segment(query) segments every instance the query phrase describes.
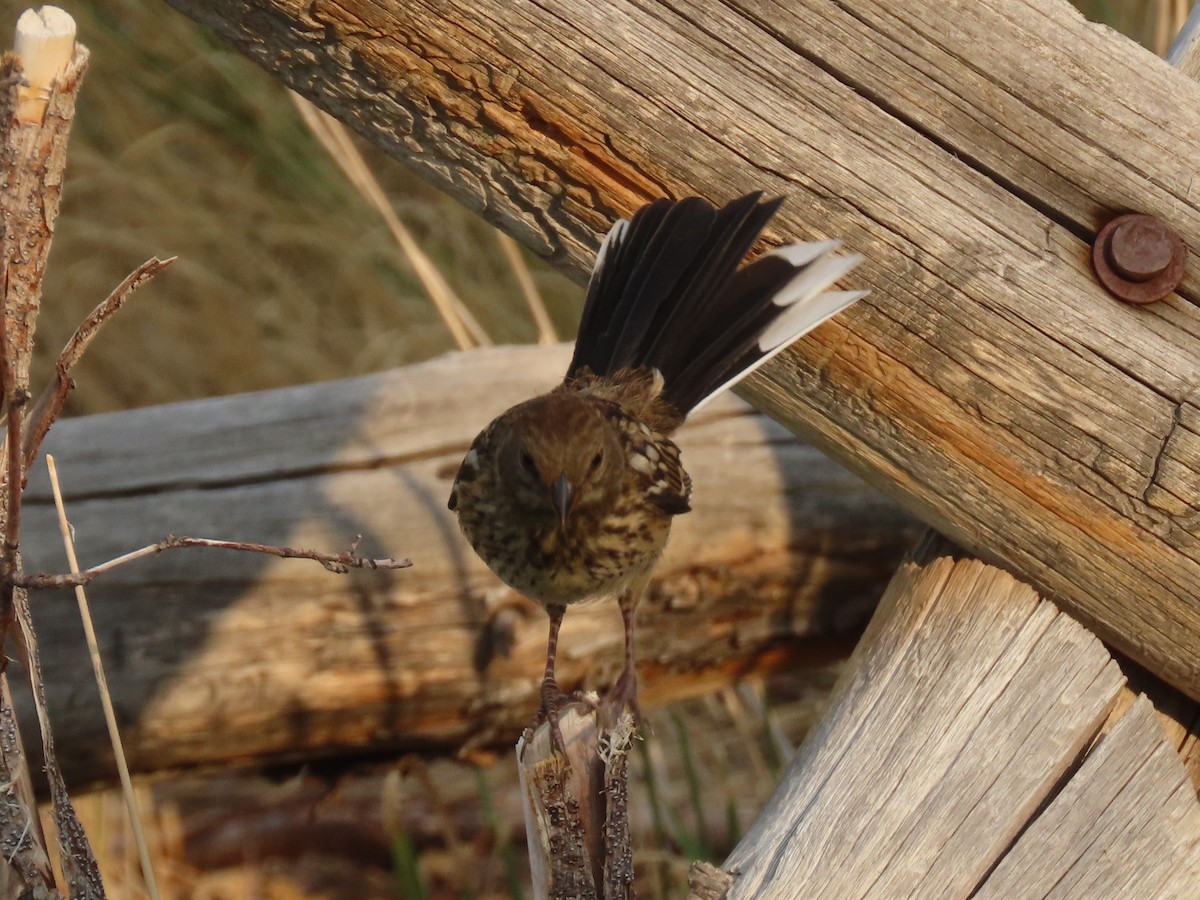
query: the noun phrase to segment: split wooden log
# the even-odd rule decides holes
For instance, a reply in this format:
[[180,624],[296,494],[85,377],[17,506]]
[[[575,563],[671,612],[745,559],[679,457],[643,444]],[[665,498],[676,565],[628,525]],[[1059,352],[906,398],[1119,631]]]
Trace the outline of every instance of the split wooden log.
[[1109,642],[1194,697],[1200,697],[1200,501],[1200,361],[1193,349],[1200,329],[1200,275],[1189,273],[1179,294],[1149,309],[1131,308],[1103,294],[1090,271],[1087,245],[1105,218],[1130,209],[1159,215],[1200,248],[1200,199],[1190,188],[1200,147],[1200,86],[1119,34],[1090,24],[1061,0],[1019,0],[1003,4],[940,0],[776,3],[771,0],[582,3],[491,0],[312,4],[289,0],[172,0],[172,4],[220,31],[270,71],[538,250],[581,276],[610,221],[656,195],[699,192],[721,200],[754,187],[790,196],[770,240],[838,236],[869,259],[853,280],[876,293],[801,343],[746,388],[754,402],[855,469],[963,546],[1018,571]]
[[[377,376],[61,422],[46,441],[57,461],[82,565],[91,565],[176,532],[339,551],[361,534],[360,554],[412,557],[412,569],[333,576],[311,562],[206,550],[176,550],[111,571],[88,589],[131,768],[137,772],[311,759],[353,753],[510,746],[535,711],[547,629],[544,612],[501,586],[465,544],[446,505],[451,479],[472,437],[494,414],[560,379],[570,352],[561,346],[481,349]],[[695,512],[681,518],[638,626],[644,704],[652,706],[709,690],[741,675],[847,655],[895,566],[920,531],[909,515],[733,397],[686,426],[680,440],[696,485]],[[77,781],[111,779],[111,760],[69,592],[36,592],[32,599],[63,768]],[[621,667],[621,625],[614,605],[596,602],[569,611],[558,660],[564,687],[604,688]],[[26,494],[24,536],[28,572],[65,568],[44,470],[36,469]]]
[[[1200,802],[1150,703],[1143,697],[1132,705],[1107,736],[1093,743],[1125,683],[1120,669],[1098,639],[1012,576],[974,560],[942,558],[923,564],[911,561],[900,568],[836,690],[827,715],[805,742],[766,808],[722,867],[733,876],[729,898],[860,897],[1076,896],[1094,898],[1191,896],[1200,875]],[[711,871],[696,886],[695,895],[713,896]]]

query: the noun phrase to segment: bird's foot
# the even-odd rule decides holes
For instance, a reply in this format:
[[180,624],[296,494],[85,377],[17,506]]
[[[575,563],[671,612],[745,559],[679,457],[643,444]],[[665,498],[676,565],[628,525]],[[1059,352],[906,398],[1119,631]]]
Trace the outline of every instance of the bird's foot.
[[643,718],[638,699],[638,687],[636,671],[632,666],[626,666],[600,704],[600,726],[602,731],[611,730],[620,720],[623,714],[627,709],[632,716],[635,727],[640,727]]
[[566,748],[559,721],[560,710],[565,706],[574,703],[581,703],[594,710],[599,707],[593,696],[582,691],[564,692],[554,680],[546,679],[542,683],[540,705],[533,722],[526,732],[526,740],[531,739],[533,733],[544,723],[549,723],[552,748],[566,760]]

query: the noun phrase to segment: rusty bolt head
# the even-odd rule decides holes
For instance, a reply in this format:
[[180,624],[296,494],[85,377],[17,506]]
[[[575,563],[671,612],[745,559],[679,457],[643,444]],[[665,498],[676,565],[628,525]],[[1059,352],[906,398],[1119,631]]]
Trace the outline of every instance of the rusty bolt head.
[[1114,219],[1102,228],[1093,244],[1092,261],[1098,279],[1108,292],[1119,299],[1133,304],[1146,304],[1162,299],[1174,291],[1182,281],[1187,259],[1187,248],[1178,233],[1155,217],[1141,214],[1127,214]]

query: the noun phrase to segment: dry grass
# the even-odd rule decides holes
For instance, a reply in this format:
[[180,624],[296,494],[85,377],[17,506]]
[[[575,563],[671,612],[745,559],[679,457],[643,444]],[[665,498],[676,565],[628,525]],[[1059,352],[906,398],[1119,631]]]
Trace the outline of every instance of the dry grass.
[[[198,28],[157,0],[111,0],[73,5],[82,41],[94,51],[72,142],[64,206],[47,276],[38,376],[47,377],[51,357],[81,317],[131,268],[147,256],[179,254],[181,261],[110,326],[79,370],[74,412],[119,408],[340,377],[402,365],[454,348],[448,334],[381,218],[355,191],[303,124],[282,88],[254,65],[206,37]],[[534,341],[537,334],[518,283],[486,224],[369,147],[363,149],[402,221],[498,342]],[[535,260],[533,276],[561,333],[572,334],[580,290]],[[4,0],[1,21],[11,23],[23,6]]]
[[1091,20],[1103,23],[1133,38],[1158,55],[1165,55],[1171,43],[1183,24],[1192,5],[1191,0],[1073,0],[1074,4]]

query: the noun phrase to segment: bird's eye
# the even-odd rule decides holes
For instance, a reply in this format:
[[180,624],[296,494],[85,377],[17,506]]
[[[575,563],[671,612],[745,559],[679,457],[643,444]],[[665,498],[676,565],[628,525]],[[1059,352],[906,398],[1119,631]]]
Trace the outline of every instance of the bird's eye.
[[520,456],[520,464],[527,472],[534,475],[538,474],[536,463],[531,454],[526,450],[522,450]]
[[594,471],[598,470],[603,461],[603,452],[601,451],[595,454],[591,461],[590,466],[591,470]]

